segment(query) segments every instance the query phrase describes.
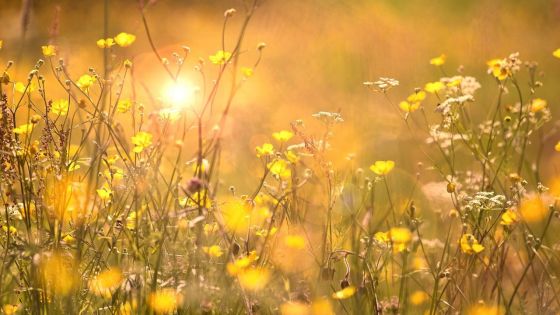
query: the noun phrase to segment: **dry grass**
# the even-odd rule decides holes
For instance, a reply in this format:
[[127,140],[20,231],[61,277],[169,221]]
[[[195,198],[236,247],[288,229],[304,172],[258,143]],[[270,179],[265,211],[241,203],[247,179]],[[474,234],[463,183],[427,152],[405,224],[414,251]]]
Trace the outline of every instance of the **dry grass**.
[[[0,81],[0,194],[2,201],[0,240],[0,302],[3,314],[313,314],[554,314],[560,312],[557,235],[560,182],[553,180],[546,156],[560,149],[557,126],[552,123],[551,105],[543,96],[554,92],[535,62],[523,62],[517,52],[478,66],[488,77],[480,82],[460,67],[451,73],[448,58],[443,54],[428,61],[442,76],[421,82],[411,76],[371,79],[355,89],[385,103],[384,117],[396,118],[405,135],[393,139],[412,154],[397,159],[388,151],[378,150],[372,162],[362,165],[363,158],[346,152],[340,136],[349,138],[372,126],[358,126],[341,111],[323,111],[283,123],[284,128],[265,137],[237,135],[231,125],[231,116],[237,109],[240,92],[246,100],[253,92],[245,86],[257,78],[269,50],[264,43],[247,43],[253,18],[260,13],[260,0],[247,0],[225,12],[214,54],[198,59],[187,46],[159,49],[149,13],[155,2],[139,2],[140,34],[110,33],[108,27],[96,44],[103,55],[102,67],[81,72],[61,56],[62,45],[46,44],[41,47],[43,56],[24,79],[14,74],[14,62],[8,61]],[[249,161],[238,163],[227,148],[243,142],[257,143]],[[157,67],[165,76],[162,92],[154,90],[149,70]],[[137,58],[129,51],[142,35],[150,55]],[[250,131],[261,125],[249,107],[240,109],[255,125],[243,126]],[[51,26],[51,37],[56,39],[59,21],[56,17]],[[368,139],[353,138],[348,140],[369,148]],[[26,31],[31,15],[24,11],[21,22]],[[251,172],[245,175],[235,168],[247,164]],[[547,57],[560,63],[560,49]],[[103,21],[108,22],[111,12],[106,9]],[[405,86],[421,85],[407,93]],[[482,81],[487,92],[479,97]]]

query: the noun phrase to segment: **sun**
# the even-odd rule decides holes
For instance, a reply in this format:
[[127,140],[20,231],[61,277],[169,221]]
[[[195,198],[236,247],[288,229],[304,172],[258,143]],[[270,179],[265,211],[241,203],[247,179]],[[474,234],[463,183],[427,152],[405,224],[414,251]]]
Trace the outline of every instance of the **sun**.
[[176,82],[167,86],[164,91],[164,101],[176,106],[181,105],[188,105],[194,102],[196,89],[192,86],[183,82]]

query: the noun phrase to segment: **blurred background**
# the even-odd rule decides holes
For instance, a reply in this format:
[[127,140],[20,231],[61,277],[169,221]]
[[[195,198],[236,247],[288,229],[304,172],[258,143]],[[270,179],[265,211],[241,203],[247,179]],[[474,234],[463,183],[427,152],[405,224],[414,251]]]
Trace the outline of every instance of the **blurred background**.
[[[476,1],[358,0],[264,0],[257,10],[245,36],[242,65],[252,66],[258,55],[255,48],[260,41],[267,44],[263,59],[253,75],[244,85],[234,103],[225,156],[224,174],[241,173],[255,175],[242,177],[240,185],[253,185],[260,171],[255,169],[254,147],[270,140],[272,132],[290,128],[289,123],[297,118],[312,123],[311,114],[318,111],[340,111],[346,122],[336,129],[332,159],[343,167],[349,154],[356,154],[356,166],[367,168],[374,160],[394,159],[404,176],[414,175],[416,162],[426,161],[418,149],[426,137],[425,133],[408,130],[397,110],[389,104],[381,94],[375,94],[363,87],[363,81],[373,81],[382,75],[398,79],[401,85],[388,93],[395,104],[427,82],[438,80],[442,73],[429,63],[429,59],[445,52],[448,58],[444,68],[448,75],[457,74],[457,67],[464,66],[463,74],[476,77],[484,87],[476,93],[476,105],[482,114],[495,102],[497,91],[495,82],[486,73],[486,61],[492,58],[501,58],[518,51],[522,60],[536,60],[545,72],[541,79],[545,84],[538,96],[547,99],[555,115],[560,97],[560,61],[552,57],[552,51],[560,46],[560,0],[505,1],[483,0]],[[59,46],[59,56],[65,59],[76,78],[90,68],[103,69],[103,51],[95,46],[104,33],[104,2],[63,0],[33,1],[0,0],[0,38],[4,43],[0,61],[15,60],[17,64],[11,75],[21,81],[38,58],[42,58],[40,46],[50,42]],[[192,49],[184,71],[188,81],[199,58],[206,59],[221,48],[221,33],[224,11],[232,7],[239,10],[226,31],[226,48],[231,47],[242,21],[243,7],[240,1],[232,0],[154,0],[146,14],[154,41],[163,57],[171,58],[172,52],[180,52],[183,44]],[[119,58],[134,58],[138,80],[154,91],[161,90],[168,80],[150,49],[142,23],[138,2],[131,0],[109,1],[108,31],[111,37],[123,31],[137,35],[136,44],[118,51]],[[552,159],[554,138],[545,151],[545,162],[551,175],[556,173]],[[429,112],[436,106],[432,99],[424,104]],[[506,96],[506,100],[515,101],[514,97]]]

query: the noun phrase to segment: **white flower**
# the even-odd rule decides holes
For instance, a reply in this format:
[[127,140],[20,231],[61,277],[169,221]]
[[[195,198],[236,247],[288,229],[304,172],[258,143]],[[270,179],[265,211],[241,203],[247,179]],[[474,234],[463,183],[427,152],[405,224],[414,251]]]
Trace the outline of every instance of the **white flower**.
[[363,82],[364,86],[369,87],[370,87],[376,92],[385,92],[391,88],[399,85],[399,81],[395,79],[386,77],[380,77],[377,81],[373,82],[369,81]]

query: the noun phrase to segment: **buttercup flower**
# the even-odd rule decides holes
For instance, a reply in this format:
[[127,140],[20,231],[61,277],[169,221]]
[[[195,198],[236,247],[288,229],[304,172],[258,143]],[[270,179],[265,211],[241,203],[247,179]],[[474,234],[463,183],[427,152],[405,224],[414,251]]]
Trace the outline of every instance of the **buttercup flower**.
[[389,160],[386,161],[375,161],[373,165],[370,166],[370,170],[374,172],[376,174],[381,176],[386,175],[394,168],[396,162]]
[[209,61],[210,59],[211,63],[218,65],[222,65],[228,62],[230,59],[232,55],[230,52],[226,52],[222,50],[219,50],[216,54],[209,56]]
[[152,138],[153,138],[152,134],[151,134],[147,132],[141,131],[136,134],[136,135],[132,137],[132,144],[136,145],[133,149],[134,154],[135,153],[141,153],[143,150],[152,145]]
[[467,254],[476,254],[481,252],[485,249],[472,234],[463,234],[460,241],[460,246],[462,251]]
[[56,55],[56,46],[52,45],[41,46],[42,50],[42,52],[45,57],[51,57]]
[[430,64],[436,66],[440,66],[444,64],[445,64],[447,58],[445,54],[441,54],[440,56],[435,57],[431,59],[430,60]]
[[[123,32],[122,32],[115,36],[114,40],[116,43],[118,45],[122,47],[127,47],[133,44],[136,39],[136,37],[135,35]],[[106,39],[105,45],[107,45],[107,41]]]

